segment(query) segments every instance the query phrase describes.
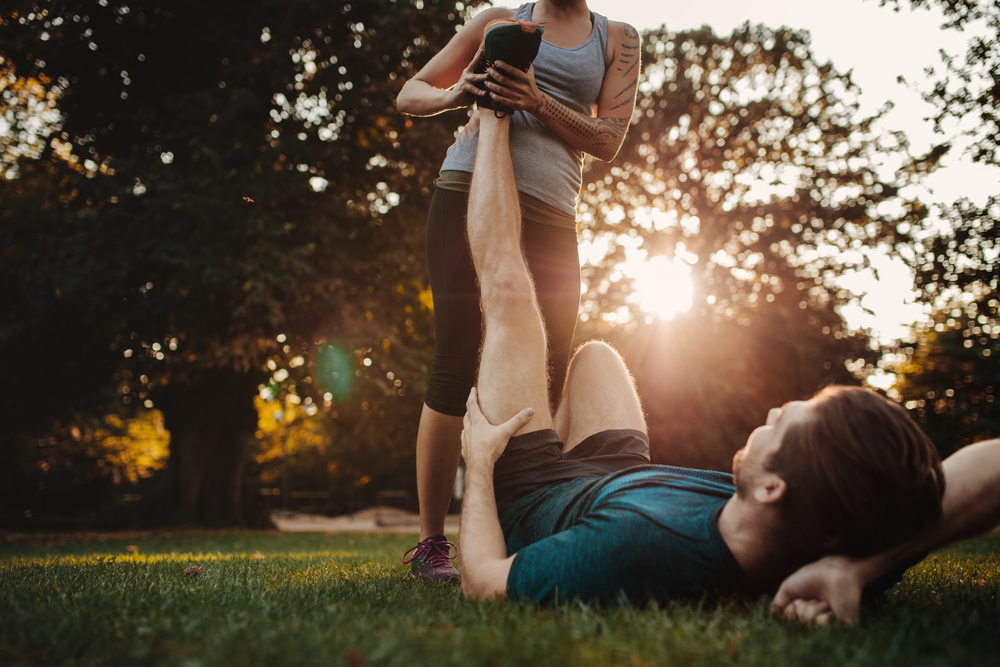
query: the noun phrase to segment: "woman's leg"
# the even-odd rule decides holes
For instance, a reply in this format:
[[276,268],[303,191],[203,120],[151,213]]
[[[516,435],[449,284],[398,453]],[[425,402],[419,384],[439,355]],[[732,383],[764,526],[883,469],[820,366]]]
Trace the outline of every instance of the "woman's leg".
[[461,454],[462,417],[447,415],[433,409],[425,404],[421,414],[416,445],[416,466],[420,521],[420,539],[423,540],[431,536],[444,534],[445,519],[452,499],[457,469]]
[[522,226],[526,260],[533,279],[548,338],[549,391],[550,403],[553,410],[557,406],[565,383],[579,311],[581,277],[576,230],[532,221],[525,221]]
[[[416,449],[416,465],[421,541],[444,534],[444,524],[453,494],[456,474],[461,452],[462,417],[465,411],[465,401],[474,382],[482,333],[482,324],[478,290],[466,233],[467,194],[437,189],[433,196],[427,224],[426,247],[433,296],[435,325],[435,356],[418,430]],[[429,561],[422,556],[424,550],[418,547],[413,566],[414,575],[452,579],[458,573],[439,554],[440,549],[428,552]]]

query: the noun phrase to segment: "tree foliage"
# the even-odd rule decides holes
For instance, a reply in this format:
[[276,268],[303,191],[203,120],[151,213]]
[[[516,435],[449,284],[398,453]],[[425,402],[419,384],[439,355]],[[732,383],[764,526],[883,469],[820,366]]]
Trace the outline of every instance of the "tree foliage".
[[902,352],[904,359],[895,370],[898,380],[894,388],[944,456],[965,445],[1000,436],[1000,347],[1000,303],[994,298],[964,299],[936,312],[931,321],[917,332],[917,343]]
[[[412,447],[430,355],[431,327],[423,249],[423,222],[433,179],[462,113],[409,121],[394,110],[395,92],[463,22],[455,3],[412,0],[320,3],[312,0],[156,4],[16,2],[2,13],[0,49],[11,83],[6,111],[55,97],[49,136],[26,134],[4,164],[11,178],[0,183],[2,208],[0,359],[21,391],[0,397],[3,420],[12,426],[2,444],[30,443],[55,420],[154,404],[171,437],[169,462],[160,478],[165,520],[233,525],[254,495],[242,486],[249,473],[271,484],[284,456],[308,485],[337,484],[355,489],[412,485]],[[627,142],[614,164],[589,163],[581,205],[586,240],[607,244],[607,255],[586,271],[581,337],[602,336],[616,343],[635,370],[658,460],[722,467],[770,408],[834,381],[848,382],[877,356],[864,333],[848,331],[839,310],[854,297],[836,283],[841,271],[866,265],[868,249],[903,249],[927,211],[898,192],[921,172],[922,162],[888,178],[877,170],[879,153],[905,150],[905,140],[872,134],[873,118],[858,118],[851,79],[812,57],[806,34],[746,25],[724,39],[705,29],[680,34],[652,30],[644,39],[645,76]],[[651,255],[664,255],[690,270],[694,291],[691,311],[668,322],[645,316],[619,266],[626,245],[639,243]],[[276,405],[290,419],[274,421]]]
[[[865,332],[849,332],[839,309],[856,297],[837,283],[842,272],[867,265],[867,252],[876,247],[894,253],[907,246],[927,212],[919,202],[902,197],[899,189],[920,175],[919,165],[887,176],[878,171],[880,154],[907,151],[904,137],[877,135],[872,128],[878,116],[862,118],[857,114],[857,90],[850,78],[812,56],[807,33],[747,25],[722,38],[707,28],[683,33],[652,31],[644,37],[644,76],[634,121],[618,159],[610,165],[590,163],[582,208],[595,240],[608,244],[605,260],[586,270],[589,288],[584,298],[584,318],[633,323],[622,349],[631,350],[655,448],[663,459],[722,467],[772,406],[808,395],[829,382],[857,382],[852,372],[876,362]],[[691,271],[694,307],[673,322],[655,323],[643,317],[632,296],[632,286],[617,267],[627,245],[639,239],[648,256],[665,255]]]
[[[911,359],[901,366],[898,390],[944,453],[977,439],[1000,434],[993,405],[994,387],[1000,385],[1000,373],[990,352],[997,352],[995,329],[1000,298],[1000,182],[981,207],[964,198],[940,210],[942,228],[930,228],[915,259],[915,281],[925,300],[938,311],[929,326],[916,330],[916,343],[903,345],[915,350]],[[984,33],[971,38],[965,56],[943,53],[941,70],[929,69],[930,86],[923,89],[923,98],[935,107],[934,128],[939,134],[947,121],[957,122],[970,142],[966,154],[973,162],[1000,167],[1000,3],[995,0],[909,0],[913,8],[937,7],[945,15],[944,29],[964,30],[976,22],[985,29]],[[900,0],[881,0],[899,10]]]
[[[969,154],[974,161],[1000,165],[1000,37],[1000,4],[995,0],[910,0],[911,7],[928,9],[935,5],[944,15],[946,20],[942,28],[962,31],[974,23],[981,23],[985,29],[985,34],[972,37],[964,58],[942,52],[943,73],[939,74],[933,69],[928,71],[929,76],[937,77],[930,90],[925,91],[924,98],[938,108],[933,120],[938,131],[946,119],[967,120],[971,116],[974,121],[968,131],[975,140]],[[899,12],[901,0],[880,0],[880,5],[889,5]]]
[[[928,8],[935,4],[946,17],[945,29],[963,30],[976,21],[985,27],[985,34],[971,37],[965,57],[942,53],[942,71],[928,70],[933,86],[923,91],[924,99],[937,108],[933,118],[935,131],[942,132],[942,125],[949,120],[959,122],[970,140],[967,155],[975,162],[1000,167],[1000,41],[1000,1],[987,0],[911,0],[910,6]],[[916,282],[930,301],[952,290],[966,291],[974,288],[989,291],[995,298],[1000,292],[996,269],[1000,258],[1000,182],[984,206],[975,206],[965,198],[942,210],[942,217],[948,225],[947,231],[936,235],[928,242],[916,275]],[[899,9],[898,0],[888,3]]]
[[[17,2],[5,4],[0,25],[0,50],[8,73],[24,89],[41,82],[57,92],[58,122],[51,120],[38,155],[12,155],[19,177],[2,183],[4,264],[0,350],[4,367],[22,391],[3,395],[2,415],[12,433],[26,434],[60,416],[100,412],[114,395],[122,406],[160,406],[171,434],[172,496],[177,521],[205,521],[208,485],[238,490],[240,479],[205,479],[202,487],[186,482],[218,456],[231,468],[243,460],[246,434],[254,434],[253,397],[269,381],[276,395],[290,394],[329,406],[328,393],[311,371],[311,352],[332,343],[346,353],[355,382],[350,396],[338,396],[340,419],[357,438],[366,438],[390,411],[415,424],[420,396],[428,359],[429,315],[420,298],[425,291],[421,228],[431,181],[454,128],[455,118],[428,121],[413,129],[393,108],[396,91],[463,20],[453,3],[432,1],[294,2],[101,2]],[[217,524],[238,521],[230,507],[211,511]],[[219,423],[238,433],[221,445]],[[382,437],[398,442],[399,433],[382,431]]]

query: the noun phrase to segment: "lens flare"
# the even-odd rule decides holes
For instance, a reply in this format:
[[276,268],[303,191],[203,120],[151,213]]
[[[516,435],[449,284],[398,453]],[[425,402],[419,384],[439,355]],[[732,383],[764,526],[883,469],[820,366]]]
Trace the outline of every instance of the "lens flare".
[[314,376],[316,381],[323,390],[332,395],[332,400],[339,401],[346,399],[353,393],[355,376],[353,371],[355,363],[352,355],[340,346],[334,343],[326,343],[318,347],[313,358]]

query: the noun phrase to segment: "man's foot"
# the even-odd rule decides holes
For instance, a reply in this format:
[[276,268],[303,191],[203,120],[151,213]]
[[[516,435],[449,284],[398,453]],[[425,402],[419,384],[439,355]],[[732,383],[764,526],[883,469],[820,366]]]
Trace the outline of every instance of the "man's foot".
[[457,584],[460,580],[460,573],[451,562],[457,555],[457,547],[443,535],[436,535],[427,538],[404,553],[401,562],[410,564],[412,576],[435,579]]
[[[475,69],[475,73],[484,73],[498,61],[527,72],[538,52],[544,29],[536,23],[503,19],[499,19],[489,23],[484,30],[484,55]],[[478,106],[491,109],[498,118],[510,113],[512,109],[494,100],[488,94],[477,100]],[[476,86],[490,93],[484,82],[478,82]]]

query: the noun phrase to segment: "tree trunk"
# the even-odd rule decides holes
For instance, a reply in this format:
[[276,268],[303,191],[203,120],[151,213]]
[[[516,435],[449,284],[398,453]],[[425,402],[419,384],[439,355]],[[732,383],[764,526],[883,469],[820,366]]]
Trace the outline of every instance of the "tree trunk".
[[170,433],[170,453],[157,508],[161,522],[171,525],[196,525],[216,528],[258,526],[268,522],[255,508],[255,498],[244,498],[244,458],[257,426],[257,415],[253,400],[257,390],[257,377],[225,369],[205,372],[190,384],[172,384],[156,391],[155,402],[164,414],[164,426]]

